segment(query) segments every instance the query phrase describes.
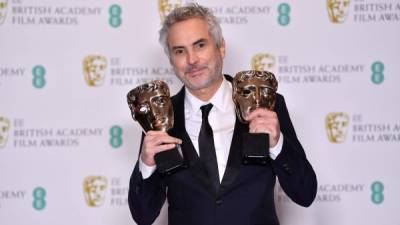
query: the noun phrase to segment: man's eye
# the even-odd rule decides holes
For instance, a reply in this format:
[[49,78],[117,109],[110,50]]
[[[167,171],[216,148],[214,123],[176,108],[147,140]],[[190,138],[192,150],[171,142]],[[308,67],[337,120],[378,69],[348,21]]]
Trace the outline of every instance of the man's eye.
[[176,49],[174,52],[175,55],[180,55],[184,53],[185,52],[181,49]]
[[203,48],[206,44],[203,42],[201,42],[197,44],[198,49],[199,48]]
[[262,87],[261,92],[263,96],[268,96],[269,90],[268,88],[263,88]]

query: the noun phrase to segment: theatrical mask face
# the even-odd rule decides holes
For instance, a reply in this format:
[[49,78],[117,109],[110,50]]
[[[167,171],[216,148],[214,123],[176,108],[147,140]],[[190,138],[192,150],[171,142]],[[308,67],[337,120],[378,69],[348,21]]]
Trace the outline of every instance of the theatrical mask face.
[[330,19],[333,23],[343,23],[345,20],[347,16],[349,8],[350,0],[327,0],[327,6]]
[[181,6],[181,0],[173,0],[175,1],[167,0],[159,0],[158,3],[159,7],[159,11],[161,19],[162,20],[164,20],[167,15],[174,9]]
[[235,104],[236,113],[239,118],[241,122],[246,123],[245,116],[249,113],[253,111],[258,108],[267,108],[273,110],[275,105],[275,101],[277,86],[277,82],[273,74],[269,72],[265,71],[260,71],[251,70],[247,71],[244,71],[237,73],[233,81],[233,100]]
[[5,146],[8,138],[8,134],[10,129],[10,122],[7,118],[3,117],[0,117],[0,148],[6,147]]
[[272,55],[264,53],[260,53],[253,56],[253,57],[251,61],[252,69],[260,71],[272,69],[275,64],[275,59]]
[[95,55],[87,56],[84,60],[83,67],[86,81],[89,86],[98,86],[102,84],[104,80],[105,75],[107,66],[107,59],[102,56]]
[[97,176],[90,176],[85,178],[83,186],[84,189],[84,193],[86,201],[89,206],[98,206],[102,205],[104,201],[107,188],[107,181],[105,177]]
[[0,25],[3,24],[6,18],[8,5],[8,0],[0,0]]
[[169,89],[166,83],[156,80],[139,86],[129,92],[127,97],[129,106],[133,119],[139,122],[139,123],[145,131],[152,130],[163,131],[167,131],[173,127],[174,119],[173,109],[170,97]]
[[349,117],[346,113],[340,112],[336,112],[334,113],[330,113],[326,118],[326,128],[328,137],[331,142],[336,143],[340,143],[344,142],[347,133],[347,129],[349,122]]

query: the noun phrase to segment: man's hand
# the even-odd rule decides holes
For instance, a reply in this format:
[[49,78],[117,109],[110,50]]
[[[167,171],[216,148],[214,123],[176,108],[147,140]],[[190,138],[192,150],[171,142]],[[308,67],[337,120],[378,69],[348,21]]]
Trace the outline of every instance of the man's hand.
[[154,166],[155,164],[154,155],[162,151],[165,151],[174,148],[177,144],[181,144],[182,142],[180,139],[173,137],[162,131],[148,131],[143,141],[143,148],[141,154],[141,158],[143,162],[144,163],[148,166]]
[[267,133],[269,134],[269,138],[270,148],[274,147],[277,143],[279,139],[280,135],[280,126],[279,121],[277,115],[274,111],[269,110],[265,108],[258,108],[247,115],[245,119],[249,122],[249,132],[252,133]]

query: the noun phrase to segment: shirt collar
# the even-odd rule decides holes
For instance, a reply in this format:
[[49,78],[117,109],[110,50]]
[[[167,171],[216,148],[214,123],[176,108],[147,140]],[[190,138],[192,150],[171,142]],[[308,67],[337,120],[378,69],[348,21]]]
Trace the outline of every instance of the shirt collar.
[[212,103],[215,108],[219,111],[224,112],[229,109],[229,105],[233,104],[233,102],[231,101],[227,101],[227,99],[231,100],[232,98],[232,87],[229,81],[227,81],[224,76],[223,81],[219,88],[212,98],[207,102],[205,102],[199,99],[190,93],[188,89],[185,86],[185,107],[189,112],[196,113],[199,111],[201,106],[210,103]]

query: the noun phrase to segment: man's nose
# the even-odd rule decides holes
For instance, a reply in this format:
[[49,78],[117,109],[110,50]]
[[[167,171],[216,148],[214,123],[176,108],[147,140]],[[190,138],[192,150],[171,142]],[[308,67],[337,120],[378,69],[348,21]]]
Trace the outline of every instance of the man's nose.
[[194,51],[188,51],[187,58],[187,60],[188,64],[192,65],[197,63],[199,59],[198,54]]

